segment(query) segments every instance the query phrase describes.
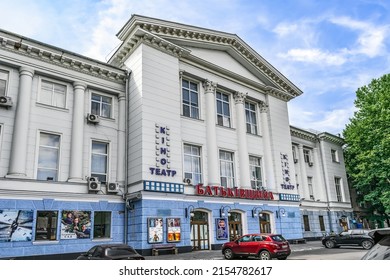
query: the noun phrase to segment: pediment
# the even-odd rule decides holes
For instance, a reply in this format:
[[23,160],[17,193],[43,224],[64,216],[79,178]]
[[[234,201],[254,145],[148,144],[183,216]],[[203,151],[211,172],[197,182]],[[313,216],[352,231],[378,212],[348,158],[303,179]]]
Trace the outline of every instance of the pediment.
[[137,15],[133,15],[126,25],[121,29],[117,36],[123,42],[110,60],[110,63],[121,66],[134,49],[140,44],[144,43],[181,58],[183,58],[207,65],[216,69],[222,69],[226,74],[233,73],[242,77],[248,80],[264,86],[269,93],[283,99],[288,100],[300,95],[303,92],[297,87],[242,40],[237,35],[223,32],[145,17]]

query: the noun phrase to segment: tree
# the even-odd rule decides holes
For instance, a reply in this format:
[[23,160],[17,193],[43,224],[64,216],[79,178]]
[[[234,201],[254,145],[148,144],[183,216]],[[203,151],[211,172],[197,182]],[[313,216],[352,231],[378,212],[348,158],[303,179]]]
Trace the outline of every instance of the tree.
[[372,80],[370,84],[362,87],[357,90],[355,104],[357,110],[346,126],[343,133],[346,143],[345,155],[347,172],[351,179],[353,188],[356,188],[362,199],[370,205],[372,213],[376,213],[388,218],[386,214],[390,214],[390,73],[378,79]]

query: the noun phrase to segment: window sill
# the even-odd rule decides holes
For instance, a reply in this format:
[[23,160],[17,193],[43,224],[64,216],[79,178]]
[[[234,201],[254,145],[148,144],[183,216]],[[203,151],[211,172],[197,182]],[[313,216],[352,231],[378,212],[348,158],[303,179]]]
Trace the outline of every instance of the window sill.
[[31,244],[36,245],[42,245],[55,244],[59,244],[60,241],[58,240],[48,241],[50,240],[36,240]]
[[114,239],[110,238],[95,238],[91,240],[93,241],[91,242],[102,242],[111,241]]
[[51,109],[59,111],[66,112],[68,113],[69,111],[69,109],[63,107],[59,107],[51,105],[38,102],[36,102],[36,105],[39,107],[48,108],[46,109]]
[[202,119],[189,117],[184,115],[181,115],[181,118],[189,120],[197,121],[202,122],[204,122],[204,120]]

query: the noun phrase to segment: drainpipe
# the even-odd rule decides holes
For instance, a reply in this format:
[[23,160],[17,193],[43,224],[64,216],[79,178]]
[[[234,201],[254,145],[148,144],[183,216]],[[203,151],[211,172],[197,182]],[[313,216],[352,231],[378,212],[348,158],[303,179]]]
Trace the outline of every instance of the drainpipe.
[[124,206],[125,211],[124,218],[125,219],[124,224],[124,243],[128,245],[128,219],[129,215],[128,214],[129,210],[127,207],[128,185],[128,140],[129,130],[128,125],[129,109],[128,111],[129,103],[129,94],[130,90],[129,89],[130,84],[129,82],[132,71],[131,73],[131,70],[127,72],[125,90],[125,104],[126,102],[125,111],[125,164],[125,192],[123,196],[125,207]]

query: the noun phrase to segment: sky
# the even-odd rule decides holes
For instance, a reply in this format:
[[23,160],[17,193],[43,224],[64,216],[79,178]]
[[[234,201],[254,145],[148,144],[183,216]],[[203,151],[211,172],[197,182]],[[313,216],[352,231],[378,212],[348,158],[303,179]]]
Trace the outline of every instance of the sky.
[[236,34],[299,88],[303,91],[302,95],[288,102],[290,124],[297,127],[340,135],[356,109],[354,103],[357,89],[390,72],[390,1],[386,0],[211,0],[33,0],[0,0],[0,28],[11,32],[102,61],[106,62],[120,42],[115,36],[132,15],[136,14]]

